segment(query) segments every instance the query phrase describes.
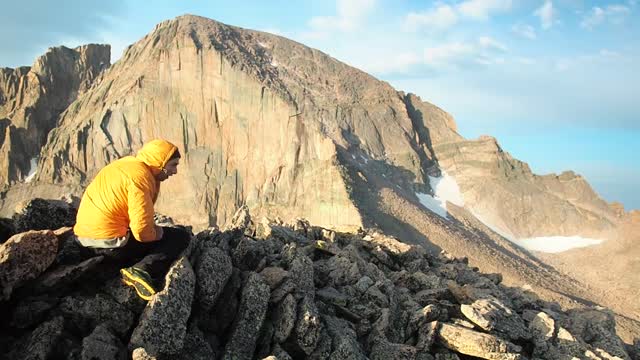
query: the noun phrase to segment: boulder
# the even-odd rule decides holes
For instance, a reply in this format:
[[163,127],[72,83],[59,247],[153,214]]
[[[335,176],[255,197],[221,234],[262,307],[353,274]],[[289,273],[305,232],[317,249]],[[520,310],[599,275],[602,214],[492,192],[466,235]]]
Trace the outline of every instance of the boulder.
[[13,289],[22,285],[26,282],[35,278],[41,274],[52,264],[56,257],[58,246],[58,239],[52,231],[48,230],[41,231],[30,231],[15,235],[0,246],[0,286],[2,290],[0,294],[0,300],[7,299],[11,296]]

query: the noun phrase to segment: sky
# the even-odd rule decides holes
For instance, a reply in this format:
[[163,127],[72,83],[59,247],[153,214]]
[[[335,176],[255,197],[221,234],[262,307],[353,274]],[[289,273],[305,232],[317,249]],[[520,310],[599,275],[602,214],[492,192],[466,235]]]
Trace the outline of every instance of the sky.
[[455,118],[460,134],[471,139],[486,134],[496,137],[504,150],[528,163],[536,174],[559,173],[569,169],[584,176],[605,200],[622,202],[627,210],[640,208],[640,161],[635,158],[640,152],[640,27],[640,0],[587,1],[583,0],[470,0],[416,1],[412,0],[236,1],[232,2],[195,0],[145,2],[132,0],[90,1],[68,0],[63,2],[24,0],[19,2],[0,0],[0,67],[28,66],[49,47],[63,45],[71,47],[87,43],[108,43],[112,45],[112,61],[117,61],[126,46],[135,42],[151,31],[157,23],[187,13],[207,17],[232,25],[269,32],[292,39],[322,51],[341,61],[363,70],[405,92],[411,92],[449,112]]

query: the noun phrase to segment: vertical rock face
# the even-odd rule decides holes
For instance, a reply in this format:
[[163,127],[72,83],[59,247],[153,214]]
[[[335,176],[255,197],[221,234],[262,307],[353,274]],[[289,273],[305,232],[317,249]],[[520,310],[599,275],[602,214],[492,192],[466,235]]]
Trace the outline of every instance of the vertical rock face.
[[110,45],[92,45],[91,44],[71,49],[64,47],[50,48],[46,54],[38,58],[32,67],[0,68],[0,184],[5,185],[24,179],[32,168],[31,159],[38,156],[50,130],[57,126],[59,115],[82,93],[88,90],[100,75],[110,64]]

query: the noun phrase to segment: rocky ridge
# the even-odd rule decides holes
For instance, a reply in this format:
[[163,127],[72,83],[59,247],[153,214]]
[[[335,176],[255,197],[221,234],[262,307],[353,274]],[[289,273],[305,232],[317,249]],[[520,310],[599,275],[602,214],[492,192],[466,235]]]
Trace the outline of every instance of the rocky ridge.
[[[243,206],[223,232],[213,227],[194,235],[186,252],[174,263],[164,280],[164,289],[146,304],[117,280],[117,269],[103,264],[101,257],[86,258],[70,236],[70,228],[52,230],[31,230],[14,235],[0,246],[0,280],[5,301],[0,302],[0,312],[7,321],[0,326],[0,358],[5,358],[138,359],[474,359],[638,359],[640,343],[626,347],[616,335],[614,317],[607,309],[596,307],[564,312],[557,304],[544,301],[527,289],[503,286],[500,274],[483,274],[462,259],[444,253],[434,256],[419,246],[408,245],[373,229],[348,233],[313,226],[303,219],[291,224],[267,220],[253,221]],[[13,219],[28,228],[53,228],[67,224],[62,214],[73,215],[72,206],[35,200]],[[46,209],[62,216],[43,219],[32,215]],[[172,220],[158,217],[166,226]]]

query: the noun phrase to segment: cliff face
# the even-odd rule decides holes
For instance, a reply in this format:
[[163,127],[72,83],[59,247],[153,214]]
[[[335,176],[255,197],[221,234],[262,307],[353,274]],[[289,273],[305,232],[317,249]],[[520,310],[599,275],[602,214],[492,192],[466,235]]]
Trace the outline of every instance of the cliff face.
[[87,45],[71,49],[64,47],[52,48],[44,55],[38,58],[32,67],[8,68],[0,68],[0,184],[7,185],[25,178],[32,166],[31,159],[38,156],[50,130],[58,125],[59,114],[63,111],[81,94],[88,90],[104,69],[108,68],[110,63],[110,45]]

